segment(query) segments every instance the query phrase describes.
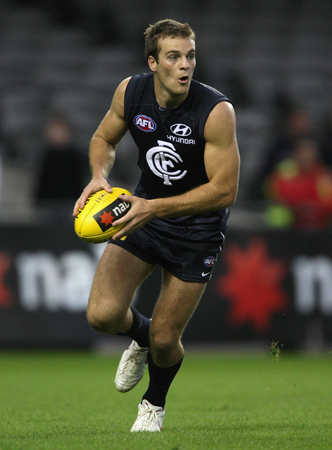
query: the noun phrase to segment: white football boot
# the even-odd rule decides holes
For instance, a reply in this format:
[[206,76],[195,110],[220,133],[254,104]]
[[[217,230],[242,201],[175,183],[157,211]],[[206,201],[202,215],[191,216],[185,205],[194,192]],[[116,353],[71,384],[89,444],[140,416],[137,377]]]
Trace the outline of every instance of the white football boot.
[[114,382],[117,390],[124,393],[129,391],[136,386],[138,382],[142,379],[147,363],[147,356],[149,348],[139,346],[136,341],[133,340],[131,344],[124,352],[119,363]]
[[149,431],[150,432],[160,432],[162,429],[163,422],[165,414],[165,409],[159,406],[155,406],[153,405],[145,399],[143,399],[141,404],[138,405],[138,414],[137,418],[130,431],[133,432]]

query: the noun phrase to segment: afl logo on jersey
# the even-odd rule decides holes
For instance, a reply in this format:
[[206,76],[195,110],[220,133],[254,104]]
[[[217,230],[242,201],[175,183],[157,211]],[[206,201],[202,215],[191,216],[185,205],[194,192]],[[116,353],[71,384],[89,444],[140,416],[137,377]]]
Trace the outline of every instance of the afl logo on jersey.
[[136,115],[134,119],[134,123],[136,127],[145,132],[152,132],[156,130],[157,126],[155,122],[149,117],[144,115]]
[[172,132],[174,134],[178,136],[183,136],[181,137],[189,136],[192,132],[191,128],[189,126],[182,124],[175,124],[171,126],[170,129]]

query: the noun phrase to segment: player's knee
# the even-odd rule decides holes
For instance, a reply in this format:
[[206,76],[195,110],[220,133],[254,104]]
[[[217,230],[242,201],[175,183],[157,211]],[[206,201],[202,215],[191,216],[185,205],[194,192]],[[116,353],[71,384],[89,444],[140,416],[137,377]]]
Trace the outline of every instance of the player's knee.
[[101,315],[97,313],[91,309],[90,308],[87,312],[87,319],[89,324],[94,330],[105,333],[108,329],[109,328],[109,324],[102,315]]
[[154,333],[152,332],[150,336],[150,342],[151,350],[157,359],[162,359],[166,357],[178,344],[179,340],[177,336],[171,333]]
[[100,309],[93,307],[89,307],[87,311],[87,319],[90,326],[97,331],[103,333],[112,334],[116,334],[118,331],[118,326],[119,320],[115,317],[110,316],[106,314]]

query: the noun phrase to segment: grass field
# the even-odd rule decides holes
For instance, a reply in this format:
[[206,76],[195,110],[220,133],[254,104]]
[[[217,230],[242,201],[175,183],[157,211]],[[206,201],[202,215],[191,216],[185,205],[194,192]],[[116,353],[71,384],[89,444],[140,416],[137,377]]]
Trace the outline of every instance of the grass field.
[[0,450],[79,450],[97,450],[101,449],[118,450],[157,450],[268,449],[293,450],[332,449],[332,355],[312,357],[282,354],[279,362],[268,353],[261,356],[228,356],[218,353],[188,353],[169,394],[163,431],[159,433],[128,433],[136,417],[138,404],[147,385],[148,374],[134,390],[126,394],[120,394],[114,389],[113,380],[119,356],[102,356],[77,352],[12,352],[4,352],[0,357]]

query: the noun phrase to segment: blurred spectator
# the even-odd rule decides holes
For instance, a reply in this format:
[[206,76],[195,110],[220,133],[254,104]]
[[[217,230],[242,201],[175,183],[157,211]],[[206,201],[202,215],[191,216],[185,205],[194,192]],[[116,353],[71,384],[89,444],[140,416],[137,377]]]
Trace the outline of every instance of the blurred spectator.
[[236,108],[236,106],[244,107],[248,106],[250,102],[249,94],[248,89],[246,85],[245,79],[241,73],[231,68],[226,75],[224,82],[227,87],[227,94]]
[[320,139],[320,143],[322,154],[322,159],[328,166],[332,168],[332,107],[327,113],[323,121],[321,129],[319,135]]
[[308,138],[300,138],[294,143],[291,156],[280,163],[269,178],[266,184],[266,191],[268,196],[276,202],[289,208],[293,215],[294,219],[294,227],[298,229],[324,229],[328,228],[331,222],[332,214],[332,173],[321,160],[319,147],[316,141]]
[[[1,201],[3,196],[4,188],[4,174],[6,159],[13,158],[16,156],[16,152],[13,146],[5,136],[1,128],[0,129],[0,203]],[[2,115],[0,118],[0,122],[2,122]]]
[[69,204],[74,205],[74,203],[80,195],[84,186],[84,175],[81,155],[74,143],[74,134],[72,125],[66,116],[60,113],[56,113],[49,118],[44,131],[44,135],[45,147],[43,152],[43,156],[36,188],[36,200],[41,206],[56,202],[62,205]]
[[278,126],[275,138],[271,146],[267,151],[266,157],[258,174],[255,178],[251,193],[251,198],[257,200],[262,200],[264,197],[262,187],[266,178],[270,175],[277,165],[286,158],[289,157],[292,151],[293,142],[298,139],[304,137],[309,137],[312,133],[312,125],[311,120],[307,112],[297,108],[290,108],[283,118]]
[[2,148],[0,143],[0,201],[1,203],[2,193],[3,176],[3,169],[2,152]]

